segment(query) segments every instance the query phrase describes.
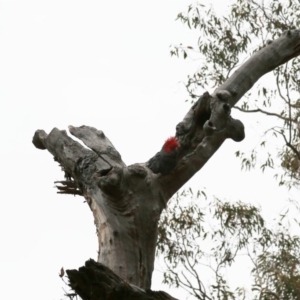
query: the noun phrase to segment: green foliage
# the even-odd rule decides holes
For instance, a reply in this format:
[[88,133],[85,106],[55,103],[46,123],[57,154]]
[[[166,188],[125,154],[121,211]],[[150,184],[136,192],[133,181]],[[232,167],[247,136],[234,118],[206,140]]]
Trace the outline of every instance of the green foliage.
[[[282,231],[274,232],[269,232],[266,237],[262,236],[260,241],[258,241],[258,246],[263,247],[264,252],[256,257],[254,264],[253,272],[255,281],[251,289],[260,295],[254,299],[299,299],[300,295],[300,275],[299,270],[300,262],[299,258],[300,246],[300,240],[299,236],[291,236],[287,230],[283,228]],[[265,239],[273,238],[269,243],[260,243]]]
[[[161,219],[159,226],[159,236],[156,254],[164,257],[167,268],[164,274],[164,283],[183,288],[198,299],[247,299],[272,299],[285,299],[289,300],[300,299],[300,240],[298,236],[292,236],[289,231],[290,227],[286,225],[288,212],[282,214],[271,228],[266,225],[259,208],[240,202],[236,203],[222,202],[216,198],[212,201],[208,201],[205,194],[199,190],[195,196],[191,191],[184,191],[174,197]],[[252,265],[252,271],[249,278],[245,278],[245,284],[250,280],[252,275],[251,292],[246,293],[245,287],[231,287],[226,280],[229,271],[229,267],[233,267],[237,259],[242,258],[244,263]],[[296,222],[297,229],[300,223]]]

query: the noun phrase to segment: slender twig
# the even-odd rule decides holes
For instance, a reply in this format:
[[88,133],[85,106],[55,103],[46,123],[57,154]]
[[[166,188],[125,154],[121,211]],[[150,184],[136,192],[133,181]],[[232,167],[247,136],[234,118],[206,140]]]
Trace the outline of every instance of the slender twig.
[[287,105],[288,103],[288,102],[284,96],[283,95],[281,91],[281,89],[279,81],[279,75],[281,74],[277,73],[276,78],[276,83],[279,94],[280,97],[284,100]]
[[[202,284],[200,279],[198,275],[198,273],[194,268],[191,263],[188,256],[186,256],[187,262],[191,270],[190,272],[192,276],[193,275],[196,279],[199,287],[201,290],[201,286],[204,284]],[[185,244],[183,244],[184,247],[187,252],[187,250]]]
[[289,118],[284,117],[276,113],[268,112],[258,108],[253,110],[245,110],[239,107],[235,106],[234,107],[234,108],[239,110],[243,112],[249,113],[253,113],[260,112],[270,116],[274,116],[279,118],[285,121],[289,121]]
[[284,74],[285,80],[286,89],[287,93],[288,104],[289,116],[288,124],[289,130],[289,143],[291,143],[292,138],[291,125],[292,127],[291,120],[291,101],[289,91],[289,76],[287,74],[287,69],[288,63],[286,63],[285,68]]
[[300,160],[300,154],[298,150],[297,152],[297,150],[292,144],[287,141],[286,137],[283,132],[280,132],[276,130],[273,130],[276,132],[282,135],[285,141],[286,145],[287,146],[294,152],[299,160]]
[[190,293],[190,290],[185,287],[187,285],[185,284],[184,284],[178,275],[178,273],[173,271],[174,270],[169,267],[168,268],[168,271],[174,275],[178,280],[178,282],[182,289],[183,288],[186,292]]

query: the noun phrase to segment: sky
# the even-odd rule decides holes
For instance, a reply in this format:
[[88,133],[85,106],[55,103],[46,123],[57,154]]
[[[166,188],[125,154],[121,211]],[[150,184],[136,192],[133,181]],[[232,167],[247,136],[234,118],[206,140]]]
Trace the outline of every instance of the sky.
[[[185,10],[190,2],[182,0],[123,1],[33,0],[0,0],[0,108],[1,142],[0,153],[2,161],[1,179],[2,193],[0,204],[0,266],[1,298],[6,299],[56,300],[64,299],[64,289],[69,290],[58,276],[60,268],[73,269],[81,267],[88,258],[97,258],[97,239],[92,214],[82,197],[58,195],[54,186],[54,181],[63,179],[63,174],[50,153],[36,149],[31,142],[36,129],[43,129],[48,133],[55,127],[64,130],[70,125],[76,126],[87,125],[104,131],[121,155],[127,165],[146,161],[160,149],[165,139],[174,134],[176,125],[180,122],[190,107],[183,82],[203,62],[191,59],[181,60],[170,56],[170,46],[183,42],[194,46],[198,36],[175,20],[178,13]],[[260,124],[268,122],[253,116],[245,116],[233,111],[233,117],[242,118],[246,128],[246,139],[243,143],[226,142],[207,164],[186,186],[201,190],[205,187],[211,193],[231,201],[241,200],[262,206],[267,216],[272,216],[282,209],[284,202],[291,195],[283,188],[279,188],[270,174],[240,172],[240,162],[234,157],[234,152],[241,149],[245,151],[257,146],[261,138]],[[161,263],[153,274],[153,289],[162,289],[168,292],[169,288],[161,285]],[[177,290],[172,295],[179,295]],[[219,7],[221,3],[214,1]]]

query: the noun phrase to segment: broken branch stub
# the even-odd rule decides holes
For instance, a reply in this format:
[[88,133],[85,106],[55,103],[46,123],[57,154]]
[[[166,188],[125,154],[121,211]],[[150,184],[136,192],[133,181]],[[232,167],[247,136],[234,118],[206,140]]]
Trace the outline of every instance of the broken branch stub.
[[69,280],[69,286],[84,300],[100,300],[134,300],[132,299],[141,300],[177,300],[166,293],[162,291],[154,291],[139,289],[141,288],[129,284],[118,276],[105,266],[91,259],[85,262],[85,265],[77,270],[66,270]]
[[231,138],[236,141],[241,141],[245,137],[243,124],[239,121],[234,119],[230,116],[231,112],[231,106],[229,102],[232,95],[226,90],[222,90],[217,93],[215,97],[212,96],[206,91],[191,108],[183,120],[176,127],[176,136],[180,144],[180,158],[191,152],[195,149],[205,136],[210,136],[216,132],[223,135],[224,139]]
[[232,96],[227,90],[219,90],[214,97],[207,92],[205,92],[191,108],[182,121],[176,127],[176,136],[180,144],[177,166],[173,172],[166,176],[162,176],[158,179],[162,185],[167,199],[175,193],[197,172],[198,172],[226,139],[230,138],[237,142],[241,141],[245,138],[244,126],[241,121],[231,118],[231,109],[230,100]]

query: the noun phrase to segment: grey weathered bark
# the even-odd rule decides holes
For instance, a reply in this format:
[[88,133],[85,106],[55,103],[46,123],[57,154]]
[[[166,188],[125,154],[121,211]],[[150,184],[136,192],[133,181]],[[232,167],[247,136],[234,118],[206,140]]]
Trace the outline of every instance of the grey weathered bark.
[[[161,213],[169,199],[201,168],[218,149],[227,138],[231,138],[236,141],[241,141],[244,137],[244,127],[240,121],[232,119],[230,115],[230,109],[253,85],[261,76],[300,54],[300,35],[298,30],[286,32],[279,38],[259,51],[247,61],[225,82],[211,95],[205,92],[192,107],[183,120],[176,126],[176,135],[180,143],[179,156],[177,167],[170,174],[163,176],[153,174],[147,167],[145,162],[127,166],[123,163],[119,154],[102,132],[88,126],[76,127],[69,126],[70,133],[84,142],[88,149],[72,139],[66,133],[55,128],[48,135],[42,130],[37,130],[32,141],[38,149],[47,149],[61,165],[67,174],[67,178],[72,177],[73,181],[63,181],[64,186],[60,187],[60,192],[80,194],[84,196],[93,213],[98,234],[99,248],[98,262],[103,264],[109,268],[126,282],[146,290],[151,288],[151,279],[154,263],[155,250],[157,237],[157,224]],[[75,289],[80,285],[73,282],[71,286]],[[92,299],[87,296],[83,299]]]

